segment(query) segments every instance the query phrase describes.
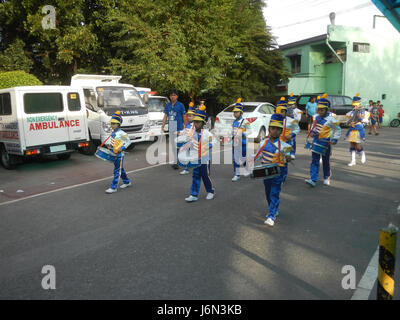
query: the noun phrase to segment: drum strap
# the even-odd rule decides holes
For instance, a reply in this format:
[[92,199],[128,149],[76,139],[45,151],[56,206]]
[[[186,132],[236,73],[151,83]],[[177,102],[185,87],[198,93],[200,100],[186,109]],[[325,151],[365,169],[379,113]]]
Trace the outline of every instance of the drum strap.
[[100,146],[101,148],[111,136],[111,135],[105,140],[104,141]]
[[266,141],[262,147],[260,149],[256,155],[254,159],[254,161],[256,160],[263,150],[267,144],[269,140],[270,139],[266,139]]

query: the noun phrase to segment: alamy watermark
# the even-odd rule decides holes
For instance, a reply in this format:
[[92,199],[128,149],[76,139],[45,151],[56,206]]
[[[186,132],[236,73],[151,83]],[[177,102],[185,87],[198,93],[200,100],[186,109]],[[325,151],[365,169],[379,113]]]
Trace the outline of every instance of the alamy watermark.
[[42,28],[46,30],[51,29],[56,29],[56,10],[54,6],[49,5],[45,5],[42,9],[42,13],[45,14],[45,15],[42,20]]

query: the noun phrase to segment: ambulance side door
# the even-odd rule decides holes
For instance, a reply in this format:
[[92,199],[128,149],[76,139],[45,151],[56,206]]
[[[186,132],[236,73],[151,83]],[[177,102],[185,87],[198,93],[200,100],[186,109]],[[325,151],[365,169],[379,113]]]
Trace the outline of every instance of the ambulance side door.
[[75,91],[67,91],[66,94],[66,99],[65,103],[66,107],[66,117],[70,124],[69,129],[69,135],[70,141],[81,140],[86,140],[86,111],[82,109],[84,108],[81,102],[83,100],[79,92]]
[[98,108],[97,103],[95,91],[91,88],[83,88],[84,95],[85,101],[85,105],[87,113],[89,131],[92,139],[96,140],[100,140],[101,128],[101,117],[99,113],[97,112]]

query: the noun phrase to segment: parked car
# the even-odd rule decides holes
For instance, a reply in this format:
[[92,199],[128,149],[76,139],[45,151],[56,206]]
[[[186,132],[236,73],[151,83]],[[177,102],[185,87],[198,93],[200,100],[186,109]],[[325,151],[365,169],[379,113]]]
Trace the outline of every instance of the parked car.
[[85,108],[84,94],[81,88],[66,86],[27,86],[25,87],[16,87],[0,90],[0,159],[3,166],[7,169],[14,169],[25,157],[54,155],[61,160],[67,160],[73,151],[87,147],[89,143],[88,121]]
[[[269,124],[271,116],[275,111],[275,107],[273,104],[266,102],[242,102],[244,106],[244,110],[243,117],[250,122],[250,133],[248,136],[249,139],[254,139],[255,142],[259,142],[266,137]],[[232,104],[217,115],[216,118],[214,128],[219,136],[224,135],[229,136],[232,129],[232,125],[234,120],[233,110],[234,108],[234,104]]]
[[[346,113],[352,110],[352,98],[348,96],[336,95],[328,95],[327,99],[330,101],[331,105],[330,111],[336,114],[338,121],[342,124],[346,123],[347,119],[346,117]],[[296,101],[299,109],[303,112],[300,124],[306,123],[305,107],[307,103],[310,99],[312,97],[322,96],[323,93],[315,93],[311,94],[303,94],[299,96]]]
[[[168,97],[160,96],[149,95],[147,105],[149,113],[150,123],[150,139],[155,141],[157,137],[161,135],[161,128],[164,116],[164,108],[169,101]],[[164,134],[168,134],[168,121],[164,128]]]

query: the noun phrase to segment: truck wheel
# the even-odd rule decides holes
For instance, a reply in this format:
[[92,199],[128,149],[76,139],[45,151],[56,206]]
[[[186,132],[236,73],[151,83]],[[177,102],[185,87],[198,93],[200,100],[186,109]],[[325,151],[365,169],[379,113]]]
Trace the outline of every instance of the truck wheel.
[[8,154],[4,146],[0,146],[1,159],[1,163],[4,168],[8,170],[12,170],[16,168],[17,166],[16,156]]
[[60,160],[67,160],[71,157],[71,153],[65,153],[63,154],[59,154],[55,156]]
[[264,138],[265,140],[266,135],[266,131],[264,127],[263,126],[260,130],[258,135],[256,139],[255,140],[256,143],[258,143],[262,141]]
[[395,119],[390,122],[390,127],[398,127],[400,125],[400,121],[399,119]]
[[94,155],[97,150],[97,146],[95,142],[91,139],[90,139],[88,147],[84,147],[79,149],[79,152],[85,155]]

